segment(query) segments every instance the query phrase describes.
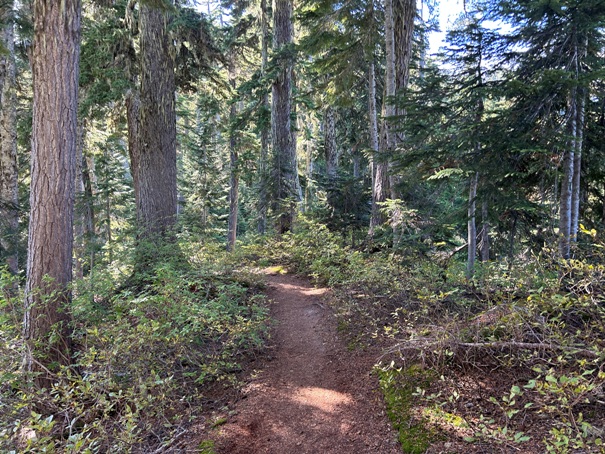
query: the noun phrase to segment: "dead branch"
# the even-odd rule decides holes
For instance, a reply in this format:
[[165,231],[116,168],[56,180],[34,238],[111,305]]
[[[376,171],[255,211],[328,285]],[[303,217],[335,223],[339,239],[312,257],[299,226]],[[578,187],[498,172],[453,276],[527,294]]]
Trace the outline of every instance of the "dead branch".
[[590,358],[600,358],[602,355],[594,351],[582,348],[572,347],[549,343],[532,343],[513,341],[479,342],[469,342],[447,341],[439,340],[428,338],[420,338],[398,344],[388,349],[381,355],[380,359],[390,354],[397,352],[403,352],[415,350],[420,350],[433,349],[437,347],[442,351],[445,347],[452,349],[458,348],[469,349],[498,350],[512,349],[515,350],[532,350],[555,351],[561,351],[575,354]]

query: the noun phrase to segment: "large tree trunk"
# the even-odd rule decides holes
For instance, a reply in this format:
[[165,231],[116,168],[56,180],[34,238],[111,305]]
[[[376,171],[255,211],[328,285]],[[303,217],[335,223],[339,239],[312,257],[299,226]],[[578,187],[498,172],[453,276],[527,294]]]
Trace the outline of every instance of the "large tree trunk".
[[141,70],[139,142],[135,151],[140,154],[133,161],[137,169],[132,173],[138,180],[138,184],[137,215],[141,235],[148,238],[158,235],[165,236],[175,226],[177,209],[176,135],[174,60],[172,56],[172,40],[168,32],[168,25],[172,15],[167,11],[142,4],[140,10],[140,53]]
[[77,140],[77,118],[81,5],[79,0],[34,0],[34,39],[32,61],[34,104],[33,102],[30,214],[24,329],[26,348],[25,366],[29,371],[41,373],[36,378],[37,386],[49,388],[53,378],[49,375],[59,365],[70,365],[70,346],[69,309],[71,297],[69,287],[72,277],[73,221],[75,168]]
[[292,43],[293,35],[292,12],[292,0],[275,0],[273,10],[274,32],[274,50],[276,55],[283,54],[278,57],[280,64],[280,70],[272,86],[272,136],[274,159],[274,183],[276,187],[273,201],[275,214],[277,215],[277,230],[280,234],[291,231],[294,218],[301,191],[297,171],[296,150],[294,145],[291,124],[292,102],[292,59],[284,54],[286,50]]
[[18,255],[17,251],[18,235],[18,173],[16,143],[16,111],[15,78],[14,36],[13,13],[13,1],[7,1],[4,6],[0,6],[0,24],[3,24],[0,33],[0,43],[7,49],[5,53],[0,54],[0,249],[5,257],[5,262],[12,273],[18,273]]
[[[392,66],[391,75],[387,66],[387,95],[391,100],[396,95],[401,95],[407,88],[410,75],[410,64],[412,53],[414,22],[416,14],[416,0],[387,0],[387,5],[391,3],[391,24],[388,19],[386,25],[392,29],[388,31],[392,36],[387,34],[387,52],[393,52],[392,56],[387,57],[388,64]],[[403,132],[399,128],[391,126],[389,139],[389,146],[392,154],[405,139]],[[391,199],[401,198],[398,189],[399,179],[391,171],[390,179]],[[387,116],[395,116],[399,123],[405,115],[404,110],[392,104],[387,111]],[[392,44],[388,43],[388,39],[392,40]]]
[[[389,171],[390,198],[395,199],[401,199],[399,191],[400,178],[392,171],[394,155],[399,144],[403,143],[405,137],[394,122],[400,122],[405,113],[394,105],[394,97],[399,93],[403,92],[407,87],[410,72],[409,68],[412,48],[412,40],[416,10],[416,0],[385,0],[385,35],[387,60],[386,65],[386,112],[385,125],[387,149],[390,156]],[[401,222],[402,212],[398,209],[394,211],[392,220],[395,246],[398,242],[399,234],[398,227]]]
[[[416,16],[417,10],[416,0],[393,0],[393,17],[394,43],[395,53],[394,57],[395,73],[395,91],[399,92],[407,89],[410,75],[410,64],[412,53],[414,22]],[[395,137],[396,142],[403,142],[403,136],[399,132]],[[397,109],[396,114],[403,114],[405,113]]]
[[[265,234],[267,221],[268,195],[267,166],[269,142],[269,123],[263,122],[261,132],[261,146],[258,169],[259,177],[259,196],[258,209],[259,213],[258,222],[258,234]],[[261,0],[261,75],[265,77],[268,60],[268,44],[269,40],[268,21],[267,0]],[[268,93],[263,90],[262,101],[262,109],[263,115],[269,111],[269,101]]]
[[468,226],[467,231],[467,263],[466,276],[469,280],[474,275],[475,267],[475,263],[477,248],[476,237],[477,239],[476,222],[476,201],[478,181],[478,173],[476,172],[471,176],[470,183],[468,205],[468,218],[467,222]]

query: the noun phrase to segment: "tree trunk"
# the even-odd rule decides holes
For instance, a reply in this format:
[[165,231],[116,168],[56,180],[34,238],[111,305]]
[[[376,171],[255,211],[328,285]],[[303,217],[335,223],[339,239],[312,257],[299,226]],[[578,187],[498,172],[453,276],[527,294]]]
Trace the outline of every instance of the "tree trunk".
[[572,218],[572,192],[575,155],[575,151],[577,140],[577,90],[573,89],[569,96],[568,109],[568,125],[570,140],[569,146],[565,152],[563,162],[563,170],[564,174],[561,184],[560,207],[559,232],[559,253],[562,258],[567,259],[570,257],[571,228]]
[[579,226],[580,201],[581,171],[582,154],[583,146],[583,136],[585,116],[585,97],[583,90],[579,90],[579,98],[576,116],[576,134],[573,170],[571,204],[571,229],[570,233],[571,241],[576,242]]
[[326,164],[327,190],[327,201],[330,207],[334,208],[336,203],[335,197],[337,171],[338,169],[338,149],[336,141],[336,132],[335,125],[334,110],[331,106],[327,106],[324,111],[324,119],[323,123],[324,137],[324,148]]
[[78,121],[77,134],[75,188],[76,198],[75,209],[74,234],[74,271],[76,279],[81,279],[84,277],[83,264],[86,259],[85,252],[86,243],[85,238],[85,222],[86,224],[84,205],[86,201],[85,196],[83,169],[83,157],[85,126],[83,121]]
[[[392,172],[392,159],[396,144],[393,124],[396,111],[393,99],[396,93],[396,55],[394,21],[394,3],[400,0],[385,0],[385,40],[386,46],[385,91],[385,95],[383,99],[382,137],[381,152],[388,156],[388,162],[383,163],[384,169],[377,169],[377,172],[383,171],[388,182],[389,193],[391,199],[398,199],[397,187],[398,181],[394,176]],[[397,209],[393,212],[390,220],[393,232],[393,246],[396,246],[399,241],[397,225],[400,221],[401,213]]]
[[476,201],[478,181],[478,173],[476,172],[471,176],[469,194],[468,205],[467,251],[468,252],[467,261],[466,277],[469,279],[474,275],[475,267],[475,262],[477,250],[476,237],[477,239],[476,222]]
[[482,202],[482,219],[481,242],[481,261],[484,263],[488,263],[490,256],[490,245],[489,230],[490,228],[488,214],[488,204],[486,199],[484,198]]
[[275,214],[277,215],[277,231],[281,234],[291,231],[301,190],[297,172],[296,157],[296,150],[294,144],[291,124],[292,102],[292,59],[286,55],[287,49],[291,46],[293,37],[292,10],[292,0],[275,0],[273,9],[274,37],[273,48],[280,64],[280,69],[272,86],[272,141],[274,156],[274,183],[276,187],[273,202]]
[[139,94],[137,90],[130,90],[127,94],[125,100],[126,106],[127,122],[128,148],[130,164],[130,171],[133,181],[133,186],[135,198],[135,205],[137,208],[140,204],[140,188],[138,171],[140,167],[139,160],[141,154],[139,150],[140,122],[140,112],[141,104]]
[[88,160],[93,158],[85,156],[86,128],[86,123],[79,120],[78,125],[77,152],[76,157],[76,176],[75,189],[76,193],[75,224],[74,232],[75,242],[75,272],[76,278],[81,279],[86,275],[84,264],[88,261],[88,270],[91,270],[94,265],[94,257],[95,251],[93,245],[95,237],[95,216],[91,172]]
[[34,0],[34,36],[32,64],[34,101],[33,105],[30,212],[24,328],[24,335],[27,345],[25,363],[27,370],[41,373],[36,378],[36,385],[49,389],[52,379],[48,372],[53,372],[57,365],[68,365],[71,361],[70,347],[69,308],[71,297],[69,286],[72,276],[74,186],[76,165],[79,58],[81,15],[80,0]]
[[352,155],[353,173],[353,177],[358,180],[361,176],[361,157],[359,153],[356,149],[354,149]]
[[[395,122],[400,122],[405,112],[394,105],[394,97],[405,90],[408,84],[410,71],[409,67],[411,58],[413,30],[416,11],[416,0],[385,0],[385,35],[387,60],[386,67],[386,114],[385,125],[387,148],[390,156],[389,173],[390,199],[401,199],[401,194],[399,193],[400,177],[392,171],[394,155],[398,146],[404,142],[404,135],[400,128]],[[395,209],[392,220],[394,237],[394,245],[396,245],[401,232],[398,232],[398,227],[401,223],[402,214],[400,210]]]
[[145,239],[158,235],[165,237],[175,225],[177,209],[176,135],[174,60],[172,56],[172,40],[168,32],[168,25],[172,15],[167,11],[142,4],[140,8],[140,57],[141,70],[139,142],[135,151],[140,154],[133,160],[137,168],[134,173],[138,178],[137,218],[141,234]]
[[332,184],[337,175],[338,161],[338,149],[336,141],[336,136],[334,112],[333,108],[331,106],[327,106],[324,111],[324,144],[326,164],[326,171],[329,182]]
[[[388,60],[393,66],[392,83],[392,96],[401,95],[407,88],[409,82],[410,72],[410,64],[412,53],[414,22],[416,15],[416,0],[388,0],[392,2],[392,37],[393,43],[392,48],[393,56]],[[405,138],[403,132],[398,128],[394,128],[391,139],[393,150],[400,144],[404,142]],[[405,111],[393,105],[391,114],[397,117],[399,122],[405,115]],[[396,181],[394,181],[391,189],[393,198],[398,198]]]
[[[239,159],[236,140],[236,132],[234,128],[235,120],[237,113],[236,103],[232,102],[230,110],[230,129],[229,133],[230,175],[229,208],[228,223],[227,246],[227,251],[234,251],[237,235],[238,209],[239,187],[239,174],[238,161]],[[235,64],[231,60],[229,71],[229,81],[234,93],[236,85],[235,78]]]
[[[416,16],[417,10],[416,0],[393,0],[393,21],[395,54],[394,58],[395,70],[395,91],[399,92],[407,89],[410,75],[410,64],[412,53],[414,22]],[[395,140],[401,142],[403,139],[402,135],[398,135]],[[397,114],[404,114],[398,110]]]
[[380,210],[380,204],[386,200],[387,196],[386,191],[388,186],[387,179],[387,165],[386,160],[382,158],[379,142],[378,127],[378,120],[376,96],[376,85],[375,66],[372,60],[369,65],[368,92],[368,108],[370,139],[370,146],[372,150],[372,208],[370,222],[369,236],[373,235],[375,229],[384,222],[384,218]]
[[511,271],[514,259],[514,242],[516,234],[518,219],[518,214],[515,210],[513,213],[512,211],[513,223],[509,235],[509,244],[508,259],[509,261],[508,266],[508,270]]
[[[261,146],[259,162],[259,196],[258,209],[259,213],[258,224],[258,233],[262,235],[266,232],[268,199],[267,198],[268,194],[267,168],[269,141],[269,124],[263,121],[261,132]],[[261,76],[265,77],[268,60],[268,43],[269,39],[268,22],[267,0],[261,0]],[[268,93],[263,90],[262,101],[262,109],[263,115],[269,111],[269,104]]]
[[393,3],[400,0],[385,0],[385,40],[386,44],[385,93],[386,95],[383,101],[383,109],[385,114],[383,120],[383,124],[384,136],[386,140],[386,150],[391,154],[395,145],[395,138],[392,129],[392,124],[393,118],[396,112],[393,101],[396,91],[396,57]]
[[13,1],[7,1],[4,6],[0,6],[0,24],[3,24],[0,33],[0,43],[7,49],[5,53],[0,54],[0,228],[0,249],[5,257],[5,262],[10,272],[18,274],[18,255],[17,251],[18,235],[18,174],[16,140],[16,110],[15,77],[14,35],[13,14]]

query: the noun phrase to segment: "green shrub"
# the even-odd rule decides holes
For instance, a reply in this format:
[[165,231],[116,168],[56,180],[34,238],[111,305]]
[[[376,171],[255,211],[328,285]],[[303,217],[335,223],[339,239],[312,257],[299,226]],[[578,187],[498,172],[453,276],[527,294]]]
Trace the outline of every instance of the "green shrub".
[[[125,452],[154,450],[187,426],[196,413],[202,411],[203,394],[210,382],[232,383],[243,359],[262,348],[267,334],[267,310],[262,296],[255,287],[261,280],[244,270],[236,271],[231,261],[226,254],[213,245],[181,244],[173,257],[163,252],[163,260],[148,270],[144,279],[131,279],[116,269],[96,269],[89,278],[76,284],[72,308],[75,350],[73,366],[59,370],[52,390],[37,392],[26,387],[26,379],[19,367],[20,350],[19,331],[20,318],[7,319],[17,312],[6,295],[2,301],[2,315],[8,322],[0,324],[0,359],[3,377],[0,399],[4,416],[0,425],[0,450],[17,449],[21,452]],[[46,414],[28,413],[27,408],[43,407]],[[119,284],[118,275],[128,284]]]

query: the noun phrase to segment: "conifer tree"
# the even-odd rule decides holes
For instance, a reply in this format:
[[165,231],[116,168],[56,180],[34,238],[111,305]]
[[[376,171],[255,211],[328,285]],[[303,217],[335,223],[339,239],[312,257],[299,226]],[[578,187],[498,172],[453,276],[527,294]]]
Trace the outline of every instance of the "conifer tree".
[[143,3],[140,7],[140,31],[141,35],[140,50],[140,113],[136,163],[133,173],[137,195],[137,218],[144,237],[151,237],[156,234],[165,235],[175,225],[177,210],[177,189],[176,158],[175,67],[173,42],[169,34],[169,24],[172,18],[170,7],[149,6]]
[[77,116],[81,5],[79,0],[67,0],[60,2],[48,0],[35,0],[33,5],[34,19],[34,41],[31,61],[33,74],[34,102],[32,133],[30,212],[24,332],[27,345],[25,364],[29,371],[41,373],[35,379],[40,387],[49,388],[52,378],[47,374],[59,365],[71,364],[69,313],[71,296],[69,286],[72,278],[73,216],[77,137]]
[[292,97],[292,48],[293,34],[292,11],[293,6],[291,0],[275,0],[273,11],[274,34],[273,43],[274,54],[273,58],[278,66],[278,72],[272,87],[272,136],[274,160],[273,168],[275,191],[273,197],[273,211],[277,218],[277,230],[279,234],[291,231],[300,197],[301,189],[298,175],[295,143],[293,141],[291,116],[293,112]]
[[514,31],[510,37],[508,57],[514,59],[516,70],[510,86],[514,89],[510,96],[514,101],[514,111],[518,112],[522,122],[529,126],[519,126],[520,132],[527,138],[552,151],[562,150],[561,186],[559,206],[559,255],[564,258],[569,258],[571,245],[577,236],[580,208],[580,182],[586,100],[588,95],[589,81],[595,78],[600,65],[599,53],[602,48],[601,28],[605,15],[605,3],[597,1],[519,2],[501,0],[494,5],[492,11],[514,26]]

